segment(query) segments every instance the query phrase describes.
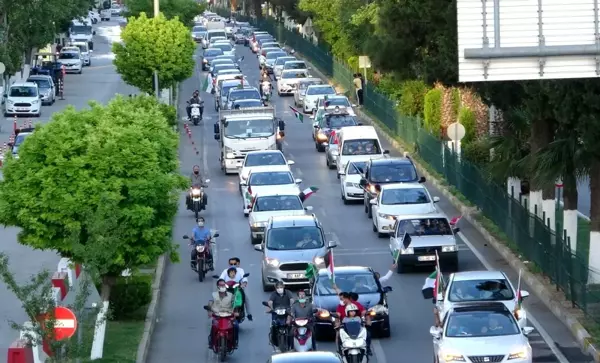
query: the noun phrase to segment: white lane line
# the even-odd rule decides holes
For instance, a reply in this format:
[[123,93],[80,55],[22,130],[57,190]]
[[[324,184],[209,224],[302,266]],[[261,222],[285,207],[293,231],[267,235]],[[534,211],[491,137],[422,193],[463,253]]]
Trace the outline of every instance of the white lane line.
[[381,344],[378,340],[372,340],[371,343],[372,348],[372,352],[374,355],[376,359],[377,363],[387,363],[386,357]]
[[[542,326],[536,318],[527,310],[527,318],[531,323],[546,343],[552,352],[556,357],[560,363],[570,363],[560,350],[557,348],[556,343]],[[458,234],[465,244],[469,247],[471,251],[475,256],[483,265],[487,270],[495,270],[491,264],[487,260],[474,246],[462,232],[459,232]]]

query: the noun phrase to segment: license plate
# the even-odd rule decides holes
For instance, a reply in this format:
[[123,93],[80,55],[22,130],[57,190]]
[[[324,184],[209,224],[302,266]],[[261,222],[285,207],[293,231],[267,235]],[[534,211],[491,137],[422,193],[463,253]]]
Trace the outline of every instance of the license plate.
[[305,275],[302,273],[298,273],[294,274],[288,274],[288,278],[293,279],[300,279],[305,278]]
[[28,111],[28,109],[24,108],[17,108],[17,111]]
[[436,257],[434,256],[419,256],[418,259],[418,261],[435,261]]

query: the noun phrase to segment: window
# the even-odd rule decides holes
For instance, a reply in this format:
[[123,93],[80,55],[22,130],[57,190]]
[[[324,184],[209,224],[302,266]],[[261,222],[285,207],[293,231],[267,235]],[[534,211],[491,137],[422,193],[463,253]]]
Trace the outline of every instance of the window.
[[292,57],[280,57],[276,59],[276,65],[284,65],[286,62],[294,60],[294,58]]
[[322,86],[316,86],[310,87],[307,91],[307,95],[335,95],[336,93],[334,88],[333,90],[333,87],[326,85]]
[[261,99],[260,94],[257,90],[253,89],[249,89],[245,90],[232,90],[229,94],[229,100],[232,101],[244,99]]
[[36,83],[38,86],[38,88],[47,89],[51,88],[52,85],[51,84],[49,80],[43,79],[29,79],[26,81]]
[[351,105],[348,99],[344,97],[333,97],[335,98],[321,99],[321,104],[324,105],[326,101],[327,103],[327,107],[333,107],[337,106],[344,107],[351,107]]
[[[273,135],[275,131],[273,119],[254,119],[252,120],[244,120],[230,121],[228,122],[224,132],[225,137],[230,138],[246,139],[247,138],[265,137]],[[282,164],[269,164],[271,165],[280,165]],[[265,165],[270,165],[268,164],[262,164]]]
[[423,219],[403,220],[399,221],[399,223],[396,236],[401,237],[407,233],[412,236],[435,235],[453,235],[452,231],[447,219],[443,218],[421,218]]
[[519,333],[519,328],[511,314],[506,312],[472,311],[474,312],[467,312],[453,313],[448,319],[446,326],[446,336],[455,338],[464,337],[485,337],[515,335]]
[[294,180],[290,172],[260,172],[258,173],[251,173],[250,175],[248,184],[251,186],[281,185],[294,184]]
[[302,227],[291,227],[270,229],[267,234],[267,248],[271,250],[288,250],[311,249],[316,249],[324,247],[324,242],[319,228],[315,226],[304,226]]
[[258,197],[254,204],[253,211],[255,212],[276,211],[299,210],[305,210],[298,196],[265,196],[263,197]]
[[261,153],[257,154],[253,154],[247,155],[244,166],[247,167],[261,166],[272,165],[287,165],[285,159],[281,153]]
[[233,107],[234,109],[243,108],[253,108],[262,107],[264,106],[261,100],[239,100],[233,102]]
[[[372,273],[366,272],[362,273],[344,274],[340,274],[336,273],[335,278],[335,282],[337,286],[341,291],[350,292],[354,292],[358,294],[378,293],[380,290],[378,285]],[[336,290],[333,288],[331,280],[326,276],[319,276],[316,289],[317,290],[316,294],[326,296],[337,295]]]
[[59,56],[59,59],[80,59],[80,57],[78,53],[72,52],[61,52]]
[[218,48],[222,50],[224,52],[228,52],[232,50],[233,49],[231,45],[227,44],[217,44],[212,46],[215,48]]
[[221,37],[226,38],[226,35],[224,31],[219,31],[221,32],[210,32],[208,33],[209,39],[212,39],[216,37]]
[[386,189],[382,191],[381,198],[381,204],[386,205],[400,205],[417,204],[421,204],[430,203],[429,196],[424,188],[412,188],[408,189]]
[[283,79],[290,79],[307,78],[307,74],[304,72],[284,72],[281,77]]
[[282,52],[270,52],[266,54],[266,59],[276,59],[278,58],[286,55],[286,53]]
[[204,51],[204,57],[214,57],[219,55],[223,55],[223,51],[219,48],[210,48]]
[[323,127],[338,129],[343,127],[350,126],[354,126],[358,125],[354,116],[346,115],[328,115],[325,119],[325,124]]
[[284,69],[288,70],[289,69],[294,69],[292,70],[299,69],[307,69],[307,67],[305,63],[303,62],[290,62],[292,63],[287,63],[284,65]]
[[348,169],[348,175],[355,175],[364,174],[367,162],[353,162],[349,164]]
[[415,168],[412,164],[407,162],[408,163],[400,163],[379,165],[375,165],[371,168],[370,179],[371,183],[391,183],[410,182],[414,182],[418,180]]
[[454,281],[450,287],[448,299],[453,302],[474,301],[508,301],[514,299],[514,294],[509,282],[504,279],[494,279],[490,280],[472,280]]
[[357,140],[350,140],[345,142],[342,151],[342,155],[376,155],[381,153],[378,140],[374,139],[359,139]]
[[10,88],[10,97],[38,97],[38,93],[36,88],[34,87],[25,86],[19,87],[20,86],[15,86]]

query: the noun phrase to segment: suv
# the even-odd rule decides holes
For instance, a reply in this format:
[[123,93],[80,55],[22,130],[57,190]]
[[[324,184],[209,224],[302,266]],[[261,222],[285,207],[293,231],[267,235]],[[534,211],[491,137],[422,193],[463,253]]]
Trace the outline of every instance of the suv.
[[27,115],[37,117],[41,116],[41,97],[37,83],[31,82],[15,82],[10,87],[8,91],[4,96],[5,100],[5,107],[4,116],[7,117],[13,115]]
[[263,242],[254,246],[255,250],[262,252],[264,256],[261,267],[262,285],[265,292],[272,290],[277,281],[281,281],[287,285],[300,286],[309,284],[306,274],[307,267],[312,263],[318,268],[325,268],[329,259],[330,249],[336,247],[336,243],[332,241],[326,243],[325,234],[321,224],[315,215],[283,216],[274,216],[270,218],[265,227]]
[[374,159],[368,161],[365,167],[364,176],[360,181],[360,185],[364,191],[364,211],[368,214],[368,218],[372,218],[372,211],[371,200],[376,198],[383,184],[402,183],[423,183],[427,180],[423,177],[418,177],[416,169],[410,158],[406,157],[400,157],[396,158]]

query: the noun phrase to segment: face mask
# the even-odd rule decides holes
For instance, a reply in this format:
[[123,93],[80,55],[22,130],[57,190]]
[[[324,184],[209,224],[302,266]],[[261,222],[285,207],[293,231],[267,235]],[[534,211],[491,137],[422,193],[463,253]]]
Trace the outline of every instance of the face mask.
[[199,173],[199,171],[194,171],[194,174],[198,175]]
[[218,291],[222,293],[227,291],[227,287],[223,286],[219,286],[218,289]]
[[298,302],[302,304],[304,304],[306,301],[306,299],[298,299]]
[[278,294],[283,294],[284,290],[283,288],[277,288],[276,290]]
[[198,222],[198,226],[201,227],[205,226],[204,225],[204,222]]
[[339,304],[343,306],[344,304],[345,306],[345,304],[344,300],[340,300],[340,303]]

